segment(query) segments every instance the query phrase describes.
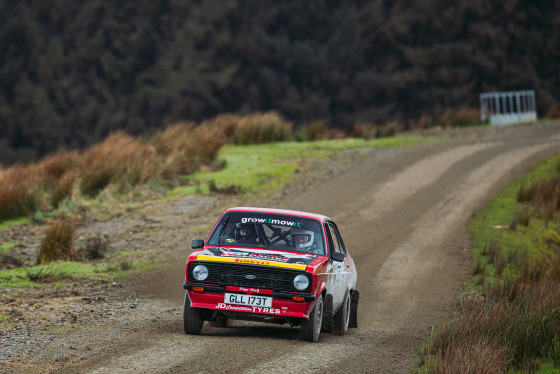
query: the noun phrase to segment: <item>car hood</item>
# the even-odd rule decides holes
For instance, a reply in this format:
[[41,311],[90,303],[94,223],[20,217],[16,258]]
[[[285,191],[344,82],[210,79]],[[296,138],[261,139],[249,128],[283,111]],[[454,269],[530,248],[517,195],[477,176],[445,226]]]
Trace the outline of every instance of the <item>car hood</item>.
[[198,254],[196,260],[201,261],[224,262],[241,264],[266,266],[287,268],[291,269],[304,270],[314,261],[321,257],[309,254],[298,254],[284,251],[252,249],[244,248],[210,247],[203,250]]

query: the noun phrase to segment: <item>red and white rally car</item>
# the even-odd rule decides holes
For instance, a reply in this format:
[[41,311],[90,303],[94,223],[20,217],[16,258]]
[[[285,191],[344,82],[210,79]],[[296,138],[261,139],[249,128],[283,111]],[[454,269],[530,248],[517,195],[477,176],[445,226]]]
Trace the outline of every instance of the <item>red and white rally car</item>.
[[195,250],[187,260],[184,287],[186,291],[183,316],[184,331],[188,334],[200,334],[205,320],[216,326],[226,326],[228,319],[237,319],[276,323],[287,323],[301,327],[301,339],[308,341],[317,342],[321,331],[345,334],[349,327],[357,327],[357,307],[360,293],[355,289],[357,277],[355,265],[346,248],[335,223],[329,218],[321,215],[287,210],[236,207],[223,213],[206,240],[192,240],[191,245]]

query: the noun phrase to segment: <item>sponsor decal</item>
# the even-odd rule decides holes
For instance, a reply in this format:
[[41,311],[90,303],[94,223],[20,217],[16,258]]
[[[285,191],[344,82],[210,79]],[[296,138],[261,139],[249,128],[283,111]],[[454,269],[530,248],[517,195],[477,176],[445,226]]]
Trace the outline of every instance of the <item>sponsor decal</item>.
[[286,312],[289,309],[286,307],[282,307],[282,309],[275,308],[261,307],[256,307],[236,305],[221,303],[216,304],[216,309],[239,312],[260,313],[279,315]]
[[302,270],[306,270],[307,265],[291,263],[283,263],[271,261],[264,261],[248,259],[232,258],[210,255],[206,255],[201,253],[195,258],[199,261],[223,262],[230,263],[244,264],[268,266],[293,269]]
[[279,219],[263,218],[248,217],[244,217],[242,218],[241,219],[241,223],[254,223],[269,224],[285,226],[292,227],[296,227],[300,228],[301,226],[301,222],[284,220]]
[[[256,259],[287,263],[291,261],[292,259],[284,256],[272,254],[258,253],[245,252],[233,251],[221,251],[222,256],[241,257],[247,257]],[[303,264],[303,262],[299,261],[297,263]]]
[[228,286],[226,286],[226,291],[239,292],[243,292],[247,294],[259,294],[272,295],[273,291],[274,290],[266,289],[250,288],[246,287]]
[[266,265],[270,265],[270,262],[266,261],[255,260],[249,259],[240,259],[236,258],[235,257],[234,262],[239,263],[247,264]]

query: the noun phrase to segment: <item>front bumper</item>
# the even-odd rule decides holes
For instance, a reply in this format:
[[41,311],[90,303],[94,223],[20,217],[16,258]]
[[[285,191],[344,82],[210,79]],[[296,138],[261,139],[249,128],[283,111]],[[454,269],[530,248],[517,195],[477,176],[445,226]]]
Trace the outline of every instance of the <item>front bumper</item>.
[[[224,304],[224,294],[226,291],[226,287],[195,284],[184,282],[183,287],[187,290],[191,303],[191,307],[204,309],[227,313],[234,313],[253,314],[285,318],[295,317],[296,318],[308,318],[311,311],[314,306],[316,297],[314,294],[303,294],[279,292],[274,292],[269,296],[273,296],[272,307],[268,308],[229,304]],[[204,287],[203,292],[193,291],[193,287]],[[301,297],[303,301],[293,301],[294,297]]]

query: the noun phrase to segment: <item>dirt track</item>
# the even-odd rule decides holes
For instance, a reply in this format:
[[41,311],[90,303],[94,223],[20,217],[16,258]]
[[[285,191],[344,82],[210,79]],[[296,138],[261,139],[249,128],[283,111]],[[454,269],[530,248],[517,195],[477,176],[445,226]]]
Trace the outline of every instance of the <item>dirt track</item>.
[[[416,360],[414,351],[453,302],[455,293],[470,270],[469,239],[466,230],[467,222],[487,200],[539,160],[560,151],[560,123],[496,129],[477,130],[448,140],[399,149],[372,149],[340,153],[339,157],[328,162],[327,170],[302,173],[307,176],[265,201],[250,203],[255,205],[311,211],[330,216],[336,221],[358,268],[358,286],[361,296],[359,307],[359,328],[350,330],[346,336],[322,335],[318,344],[300,342],[298,328],[235,321],[227,328],[204,327],[202,336],[187,336],[182,331],[180,320],[182,300],[182,269],[187,254],[179,249],[169,253],[174,262],[165,271],[137,282],[147,305],[167,311],[154,321],[138,322],[135,329],[114,330],[105,334],[104,346],[88,346],[91,353],[66,367],[66,372],[115,373],[181,372],[236,373],[298,373],[302,372],[333,373],[349,370],[356,373],[408,373]],[[208,202],[190,219],[209,224],[227,204],[246,203],[233,198]],[[160,216],[153,218],[164,222],[178,221],[183,225],[184,216],[172,209],[158,209]],[[186,248],[186,237],[174,245]],[[169,235],[162,229],[154,237]]]

